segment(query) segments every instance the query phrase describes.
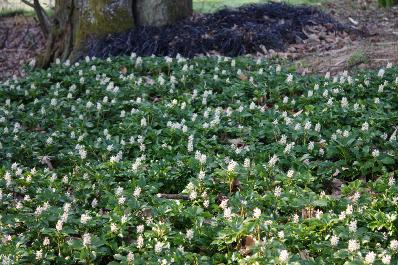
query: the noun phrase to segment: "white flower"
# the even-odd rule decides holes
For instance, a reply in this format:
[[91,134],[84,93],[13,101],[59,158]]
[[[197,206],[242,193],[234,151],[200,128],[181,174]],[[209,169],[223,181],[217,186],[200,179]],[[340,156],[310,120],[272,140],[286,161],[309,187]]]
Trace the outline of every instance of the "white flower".
[[349,231],[353,233],[355,233],[357,230],[357,222],[355,219],[353,222],[352,220],[349,224]]
[[50,241],[48,237],[45,237],[43,241],[43,245],[46,246],[50,245]]
[[207,159],[207,156],[205,154],[201,154],[199,160],[199,161],[201,164],[205,164]]
[[80,221],[82,224],[86,224],[90,219],[91,221],[91,217],[87,214],[82,214],[80,220]]
[[279,260],[284,263],[285,262],[287,262],[289,258],[289,254],[287,250],[281,250],[279,257]]
[[290,72],[287,76],[286,81],[287,83],[291,83],[293,80],[293,76]]
[[141,127],[146,127],[147,126],[147,122],[145,117],[144,116],[141,120]]
[[36,260],[38,260],[42,259],[43,255],[43,251],[41,250],[39,250],[35,252]]
[[144,245],[144,237],[143,239],[142,235],[139,235],[136,242],[137,246],[137,248],[141,249]]
[[284,231],[279,231],[278,234],[278,238],[282,240],[286,237],[285,236]]
[[249,168],[250,166],[250,159],[249,158],[245,158],[244,162],[244,166],[243,164],[244,168]]
[[83,236],[83,245],[87,247],[87,246],[91,245],[91,235],[89,233],[85,233]]
[[378,73],[378,77],[383,77],[385,72],[385,70],[384,69],[380,69]]
[[293,221],[294,223],[298,223],[299,221],[299,215],[298,214],[294,214],[293,217]]
[[195,200],[197,197],[197,192],[195,190],[191,190],[189,194],[189,199],[191,200]]
[[133,196],[137,198],[139,197],[141,192],[141,188],[140,187],[137,187],[134,189]]
[[308,150],[311,151],[314,149],[314,142],[312,141],[310,141],[308,145]]
[[293,171],[295,170],[290,169],[287,173],[287,177],[292,178],[295,172]]
[[369,127],[369,125],[366,121],[365,123],[363,123],[361,130],[364,131],[368,131]]
[[385,264],[390,264],[391,262],[391,256],[389,255],[384,255],[382,258],[382,263]]
[[271,167],[275,166],[276,162],[277,163],[279,159],[277,156],[277,155],[274,154],[270,159],[268,163],[268,166]]
[[373,264],[375,260],[376,256],[376,255],[372,250],[370,253],[369,251],[365,257],[365,262],[368,264]]
[[124,190],[122,186],[121,188],[120,186],[116,188],[115,192],[116,196],[121,196]]
[[81,159],[83,160],[87,157],[87,153],[85,149],[83,148],[85,147],[81,147],[79,150],[79,154]]
[[275,186],[274,194],[276,197],[280,197],[282,190],[283,189],[279,186],[277,186],[276,188]]
[[193,229],[188,229],[186,232],[186,238],[190,241],[193,239],[194,233]]
[[315,130],[316,132],[320,132],[321,126],[318,122],[315,126]]
[[391,240],[390,242],[390,246],[391,250],[395,251],[398,250],[398,240]]
[[278,143],[282,145],[286,144],[287,139],[286,135],[282,135],[281,138]]
[[237,165],[237,162],[236,162],[232,160],[230,161],[229,162],[227,170],[230,172],[234,172]]
[[348,101],[346,97],[343,97],[341,101],[341,107],[344,108],[348,107]]
[[193,152],[193,139],[194,139],[193,135],[190,135],[188,138],[188,152]]
[[118,199],[118,203],[119,205],[123,205],[125,202],[126,198],[123,196]]
[[121,219],[121,223],[124,224],[127,222],[128,218],[129,217],[125,214],[124,214]]
[[228,199],[225,199],[221,201],[220,205],[219,205],[221,209],[225,209],[226,208],[228,203]]
[[288,144],[285,146],[284,152],[285,154],[289,154],[292,148],[293,149],[295,145],[295,143],[293,142]]
[[339,237],[335,235],[333,235],[330,240],[331,246],[335,247],[336,246],[338,245],[339,241]]
[[95,197],[91,203],[92,208],[95,208],[97,206],[98,202],[96,198]]
[[157,254],[161,253],[163,248],[163,243],[158,241],[159,242],[156,242],[154,249]]
[[353,206],[349,204],[349,206],[348,204],[345,212],[347,215],[351,215],[353,212]]
[[56,229],[57,231],[61,231],[63,226],[63,221],[62,220],[58,220],[56,225]]
[[129,252],[127,256],[127,261],[130,262],[134,261],[134,254],[131,252]]
[[145,229],[144,225],[138,225],[136,229],[138,234],[142,234],[144,231],[144,227]]
[[393,176],[390,176],[388,181],[388,185],[391,187],[395,184],[395,180]]
[[348,243],[348,251],[350,252],[354,252],[360,249],[360,245],[358,241],[353,239],[350,239]]
[[116,232],[117,230],[118,229],[116,224],[115,223],[111,223],[110,228],[112,233]]
[[232,211],[230,207],[226,207],[224,210],[224,218],[229,219],[230,219],[232,215]]
[[372,156],[376,158],[377,157],[379,156],[379,150],[375,149],[372,151]]
[[199,177],[198,175],[199,180],[204,180],[205,176],[205,171],[202,171],[202,169],[199,173]]
[[253,211],[253,217],[257,219],[261,216],[261,210],[259,208],[255,208]]
[[306,121],[305,126],[304,124],[304,129],[307,130],[309,130],[312,126],[312,125],[310,121]]

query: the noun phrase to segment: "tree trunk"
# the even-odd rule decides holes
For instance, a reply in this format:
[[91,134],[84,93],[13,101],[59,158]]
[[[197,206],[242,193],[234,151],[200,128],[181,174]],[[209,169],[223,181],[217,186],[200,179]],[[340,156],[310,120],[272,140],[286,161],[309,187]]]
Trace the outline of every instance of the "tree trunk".
[[69,60],[73,62],[86,54],[85,45],[88,38],[101,38],[111,33],[116,33],[128,30],[136,26],[159,26],[173,23],[192,14],[192,0],[55,0],[55,10],[48,36],[47,44],[45,52],[37,59],[38,67],[47,67],[58,58],[62,61]]
[[173,23],[188,16],[192,15],[192,1],[180,0],[138,0],[136,3],[136,21],[138,25],[160,26]]

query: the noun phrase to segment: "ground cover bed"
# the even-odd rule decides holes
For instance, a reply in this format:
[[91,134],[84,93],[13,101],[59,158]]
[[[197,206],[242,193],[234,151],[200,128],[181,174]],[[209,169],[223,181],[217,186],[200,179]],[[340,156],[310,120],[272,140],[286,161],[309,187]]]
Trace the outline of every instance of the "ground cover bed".
[[398,68],[389,65],[379,70],[339,76],[302,76],[275,63],[245,58],[201,57],[195,59],[143,57],[132,56],[104,60],[87,58],[78,64],[54,64],[52,68],[33,72],[23,79],[13,79],[0,83],[0,260],[4,263],[77,264],[314,264],[395,264],[398,259],[398,188],[396,184],[398,105]]

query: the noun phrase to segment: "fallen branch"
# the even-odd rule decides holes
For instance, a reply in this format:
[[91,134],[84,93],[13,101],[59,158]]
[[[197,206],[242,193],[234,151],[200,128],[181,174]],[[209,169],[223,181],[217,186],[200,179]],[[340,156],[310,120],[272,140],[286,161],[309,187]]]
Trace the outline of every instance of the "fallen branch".
[[182,200],[189,200],[189,196],[188,195],[178,194],[159,194],[161,193],[157,194],[157,197],[165,199]]

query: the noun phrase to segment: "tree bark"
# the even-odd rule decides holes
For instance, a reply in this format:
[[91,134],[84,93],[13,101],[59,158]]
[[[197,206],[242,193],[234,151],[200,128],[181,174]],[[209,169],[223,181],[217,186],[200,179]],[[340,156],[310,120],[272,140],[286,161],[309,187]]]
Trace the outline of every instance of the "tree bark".
[[86,41],[90,38],[100,38],[104,37],[108,34],[122,32],[137,26],[159,26],[173,23],[192,14],[192,0],[55,0],[55,9],[51,24],[47,33],[48,38],[45,52],[37,59],[37,66],[45,68],[47,67],[58,58],[62,61],[70,60],[72,63],[87,53],[85,46]]
[[191,15],[192,15],[192,1],[182,0],[136,0],[136,8],[137,12],[136,17],[136,21],[138,25],[151,26],[161,26],[174,23],[179,20]]

